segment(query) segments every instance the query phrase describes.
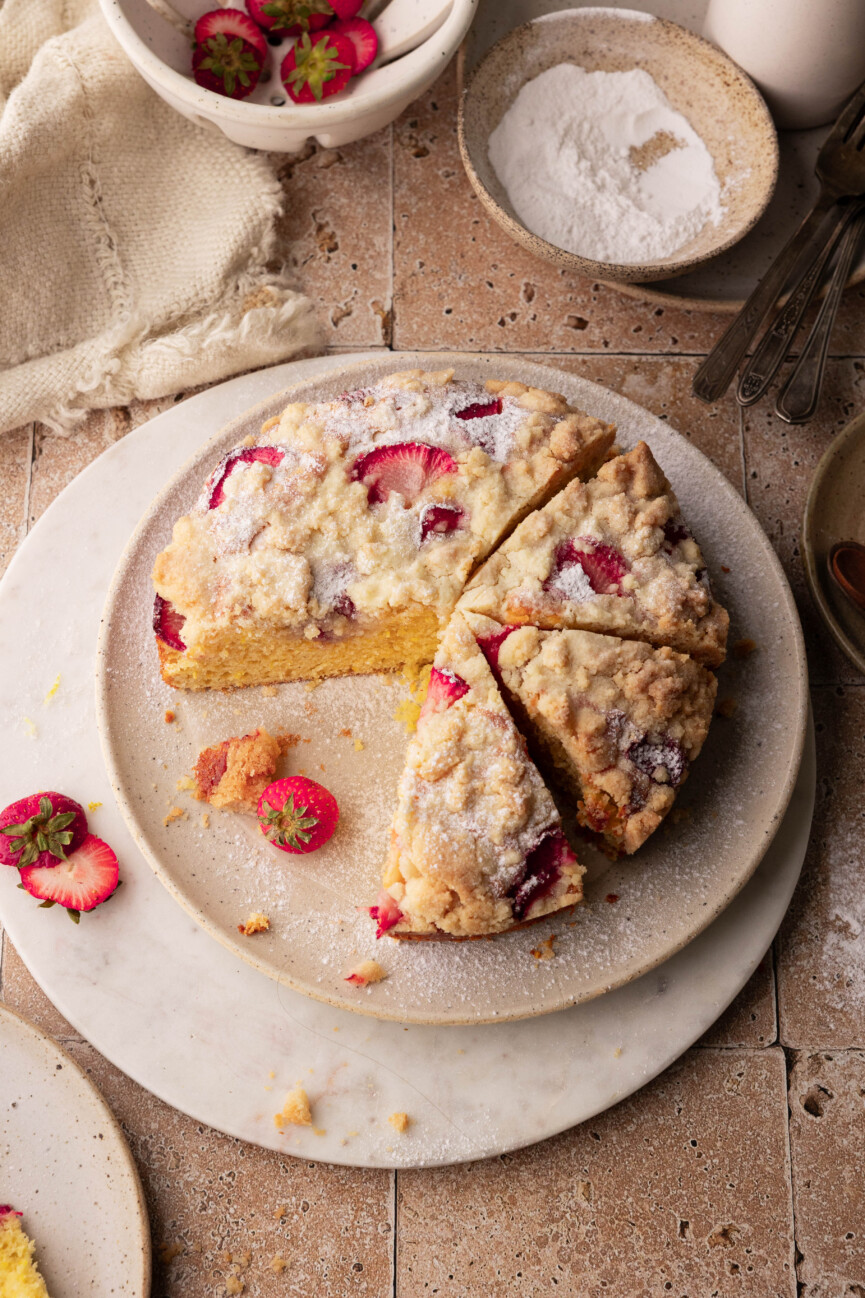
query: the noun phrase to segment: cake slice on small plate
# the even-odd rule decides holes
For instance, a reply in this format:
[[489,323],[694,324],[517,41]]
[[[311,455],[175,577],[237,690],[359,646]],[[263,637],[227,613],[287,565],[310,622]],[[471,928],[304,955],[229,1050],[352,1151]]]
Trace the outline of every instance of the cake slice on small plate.
[[400,784],[389,853],[383,871],[383,891],[371,911],[380,936],[466,938],[496,935],[580,902],[582,870],[564,836],[556,807],[505,705],[490,667],[463,618],[455,614],[445,633],[430,675],[428,693],[410,744]]
[[184,689],[219,688],[395,669],[432,660],[437,640],[471,572],[527,513],[541,505],[576,475],[591,476],[609,452],[614,428],[569,406],[562,396],[511,382],[474,383],[455,379],[451,371],[427,373],[418,370],[394,375],[330,401],[293,404],[222,458],[212,471],[193,510],[174,524],[172,541],[156,560],[154,626],[163,680]]
[[607,461],[591,482],[573,482],[541,509],[527,518],[471,579],[459,607],[492,617],[504,625],[529,624],[548,629],[569,628],[600,632],[671,647],[713,667],[724,660],[729,615],[713,598],[701,550],[683,518],[673,491],[647,445],[641,441],[632,451]]
[[646,840],[669,811],[709,732],[717,684],[714,675],[691,658],[664,647],[655,649],[645,643],[574,630],[545,631],[532,627],[503,626],[490,619],[466,613],[465,618],[546,770],[573,801],[576,818],[616,852],[634,853]]

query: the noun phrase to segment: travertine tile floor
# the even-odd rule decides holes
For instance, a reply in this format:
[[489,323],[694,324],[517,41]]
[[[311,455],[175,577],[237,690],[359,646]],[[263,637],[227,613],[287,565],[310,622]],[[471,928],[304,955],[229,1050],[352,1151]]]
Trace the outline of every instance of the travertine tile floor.
[[[497,1294],[591,1296],[865,1298],[865,869],[865,683],[834,649],[813,613],[801,576],[798,535],[804,497],[813,468],[835,431],[865,406],[865,290],[846,295],[820,417],[806,429],[787,428],[762,405],[742,416],[731,396],[707,409],[689,395],[692,372],[723,327],[723,319],[633,300],[529,258],[484,216],[461,170],[455,140],[455,85],[453,69],[393,127],[355,146],[280,159],[288,203],[281,233],[300,285],[319,303],[330,346],[509,351],[545,358],[621,391],[668,420],[716,462],[754,508],[781,555],[799,601],[811,656],[819,773],[814,832],[802,881],[777,943],[740,997],[700,1044],[648,1088],[584,1127],[521,1153],[467,1167],[394,1175],[312,1165],[245,1146],[176,1114],[121,1075],[75,1034],[37,988],[7,939],[0,968],[1,996],[65,1043],[89,1071],[124,1125],[145,1184],[154,1233],[154,1298],[221,1296],[233,1274],[251,1295],[487,1298]],[[0,562],[2,566],[57,492],[106,446],[183,395],[92,415],[70,440],[35,426],[6,437],[0,447]],[[277,1252],[289,1263],[280,1275],[269,1268]]]

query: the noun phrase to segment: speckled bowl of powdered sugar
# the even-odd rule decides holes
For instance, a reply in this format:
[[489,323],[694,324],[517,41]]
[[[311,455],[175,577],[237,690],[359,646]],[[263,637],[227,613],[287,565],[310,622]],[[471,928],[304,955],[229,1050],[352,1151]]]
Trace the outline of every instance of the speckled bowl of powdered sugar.
[[589,8],[552,13],[515,29],[493,47],[476,68],[464,92],[459,115],[460,150],[469,178],[486,209],[513,238],[537,255],[584,275],[610,280],[639,282],[668,278],[691,270],[739,241],[761,217],[774,191],[778,167],[778,140],[769,111],[750,79],[718,49],[676,24],[637,11]]

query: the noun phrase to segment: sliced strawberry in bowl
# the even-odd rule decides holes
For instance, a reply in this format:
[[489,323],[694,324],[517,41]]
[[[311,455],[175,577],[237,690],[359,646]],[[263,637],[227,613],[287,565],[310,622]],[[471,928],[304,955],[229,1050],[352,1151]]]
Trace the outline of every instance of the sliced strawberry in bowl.
[[441,536],[463,529],[465,516],[462,508],[456,504],[437,503],[427,505],[422,509],[420,517],[420,538],[422,544],[429,536]]
[[71,797],[52,791],[46,791],[20,799],[6,807],[0,814],[0,863],[20,868],[32,865],[52,867],[76,850],[84,840],[88,832],[86,815],[82,806]]
[[192,58],[193,75],[196,83],[204,88],[237,100],[242,100],[252,93],[257,84],[266,59],[267,47],[261,33],[247,15],[238,10],[227,9],[213,11],[203,16],[195,27],[209,34],[196,38]]
[[352,17],[342,21],[338,21],[331,25],[330,32],[344,37],[352,42],[355,52],[355,60],[354,75],[358,75],[372,64],[378,51],[378,37],[371,23],[361,18]]
[[225,483],[237,464],[259,462],[274,467],[280,464],[284,457],[284,453],[278,446],[266,445],[231,452],[224,458],[213,472],[209,480],[210,494],[208,502],[208,509],[216,508],[225,500]]
[[184,652],[187,647],[181,636],[181,632],[186,620],[185,616],[179,612],[170,602],[157,594],[154,601],[153,622],[153,628],[158,639],[169,647],[179,652]]
[[328,0],[245,0],[250,15],[260,27],[274,34],[299,35],[305,31],[315,31],[324,28],[334,17],[334,10]]
[[257,813],[261,831],[275,847],[292,854],[307,854],[323,846],[333,835],[339,820],[339,809],[335,798],[325,787],[305,777],[295,776],[275,781],[264,790],[259,801]]
[[404,917],[396,902],[386,890],[381,890],[376,905],[369,908],[370,917],[377,922],[376,938],[380,938],[390,929],[397,925]]
[[281,63],[280,76],[290,98],[296,103],[320,102],[344,89],[354,72],[354,46],[350,39],[324,31],[311,35],[307,32],[300,37]]
[[430,716],[448,709],[469,691],[469,684],[456,674],[447,670],[432,667],[427,692],[418,720],[418,725]]
[[401,495],[407,504],[412,504],[426,487],[443,476],[457,473],[458,464],[447,451],[421,443],[400,443],[376,448],[356,460],[351,471],[351,480],[363,482],[368,488],[370,504],[382,503],[393,492]]
[[29,865],[21,870],[21,883],[26,891],[43,902],[59,904],[74,913],[92,910],[110,897],[118,886],[119,872],[117,857],[108,844],[91,834],[87,834],[80,846],[67,859],[52,866]]
[[360,11],[363,4],[363,0],[330,0],[331,7],[339,20],[346,20],[353,19]]

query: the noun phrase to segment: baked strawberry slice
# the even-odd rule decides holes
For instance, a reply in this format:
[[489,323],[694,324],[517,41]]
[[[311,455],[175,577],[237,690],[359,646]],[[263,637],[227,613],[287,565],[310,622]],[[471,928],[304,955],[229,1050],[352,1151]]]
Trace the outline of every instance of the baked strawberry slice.
[[209,479],[210,493],[208,504],[209,509],[217,508],[225,498],[225,483],[236,466],[240,463],[260,462],[275,467],[281,463],[285,454],[277,445],[256,446],[229,453],[217,466]]
[[400,443],[376,448],[356,460],[351,471],[351,480],[363,482],[368,488],[370,505],[386,501],[391,491],[400,494],[408,505],[414,502],[426,487],[443,476],[457,473],[458,464],[448,452],[422,443]]
[[369,908],[370,917],[377,922],[376,939],[380,938],[403,919],[403,915],[395,901],[386,890],[381,890],[376,905]]
[[186,645],[182,638],[180,633],[185,623],[186,617],[177,611],[173,604],[157,594],[154,601],[153,622],[153,628],[158,638],[170,648],[180,652],[185,651]]
[[430,536],[445,535],[460,529],[464,526],[464,512],[460,506],[454,504],[438,503],[426,505],[422,510],[420,517],[421,544]]
[[261,831],[273,845],[291,854],[307,854],[323,846],[333,835],[339,820],[339,809],[335,798],[325,787],[305,777],[295,776],[275,781],[264,790],[259,801],[257,812]]
[[576,858],[561,830],[555,830],[543,838],[526,858],[525,871],[519,884],[512,893],[512,908],[516,919],[523,919],[532,906],[550,892],[561,875],[564,866],[576,864]]
[[461,420],[469,420],[502,414],[503,404],[501,399],[494,399],[488,402],[477,402],[471,404],[460,411],[454,411],[455,417]]
[[519,628],[515,625],[505,625],[498,631],[477,638],[477,642],[495,675],[497,675],[499,655],[502,645],[509,635]]
[[545,589],[553,588],[571,600],[582,603],[594,594],[622,595],[621,581],[628,571],[628,565],[623,555],[615,548],[588,537],[582,537],[562,543],[557,549],[553,574],[545,583]]
[[32,865],[53,867],[78,848],[88,833],[86,814],[79,803],[63,794],[47,791],[23,798],[6,807],[0,814],[0,863],[20,868]]
[[245,0],[250,15],[259,26],[272,33],[299,36],[302,32],[318,30],[326,26],[334,18],[334,10],[328,0]]
[[418,724],[429,716],[446,710],[455,703],[469,691],[469,684],[455,673],[433,667],[430,673],[427,694],[418,717]]
[[345,37],[352,42],[355,52],[354,75],[358,75],[372,64],[378,51],[378,37],[371,23],[361,18],[352,17],[333,23],[329,29],[330,33]]
[[669,784],[675,787],[682,783],[688,764],[684,751],[678,741],[666,736],[646,736],[627,749],[626,755],[642,773],[646,775],[656,783]]
[[[194,80],[202,87],[237,100],[245,99],[255,89],[266,59],[266,43],[257,28],[252,36],[248,29],[256,28],[247,15],[238,10],[217,10],[205,15],[196,26],[213,33],[196,42],[193,50],[192,63]],[[238,26],[247,32],[243,35],[237,34]]]
[[45,902],[59,904],[72,912],[90,911],[108,899],[118,887],[118,859],[108,844],[91,834],[87,834],[80,846],[65,860],[49,867],[37,865],[28,866],[21,870],[21,882],[25,890],[33,896]]
[[307,31],[298,39],[283,61],[280,71],[282,82],[290,98],[297,103],[321,102],[325,98],[339,93],[346,85],[354,72],[354,44],[347,38],[324,31],[311,35]]

